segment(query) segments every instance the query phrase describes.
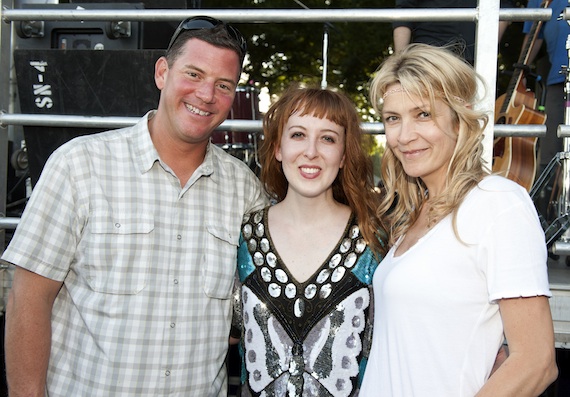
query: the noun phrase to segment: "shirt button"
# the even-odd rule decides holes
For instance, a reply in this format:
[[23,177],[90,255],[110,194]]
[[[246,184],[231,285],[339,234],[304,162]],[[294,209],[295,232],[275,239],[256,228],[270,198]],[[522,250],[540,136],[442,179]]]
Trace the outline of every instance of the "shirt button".
[[175,327],[175,323],[171,323],[170,326],[172,328],[174,328]]
[[180,240],[181,240],[181,235],[179,235],[181,234],[177,235],[177,239]]
[[166,370],[165,372],[165,376],[169,376],[170,374],[170,370]]
[[115,225],[113,225],[117,228],[120,228],[121,226],[121,224],[119,223],[115,223]]
[[176,286],[179,282],[177,279],[174,279],[174,283]]

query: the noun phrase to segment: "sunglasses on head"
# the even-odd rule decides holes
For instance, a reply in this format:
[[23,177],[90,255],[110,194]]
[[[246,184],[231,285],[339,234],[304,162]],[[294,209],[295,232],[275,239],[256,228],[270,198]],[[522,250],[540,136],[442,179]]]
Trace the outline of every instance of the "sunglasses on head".
[[223,25],[231,38],[235,40],[238,44],[243,56],[245,56],[247,49],[247,44],[245,39],[241,33],[234,27],[220,20],[205,16],[199,16],[191,18],[182,21],[174,33],[168,46],[168,50],[170,49],[183,31],[197,30],[202,29],[212,29],[220,25]]

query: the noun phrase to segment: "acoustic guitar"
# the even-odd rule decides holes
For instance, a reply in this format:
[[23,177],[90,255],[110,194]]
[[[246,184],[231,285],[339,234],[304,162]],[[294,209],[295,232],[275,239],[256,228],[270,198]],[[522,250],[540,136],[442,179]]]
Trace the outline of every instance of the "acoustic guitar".
[[[544,124],[546,120],[546,114],[536,110],[537,101],[534,93],[526,88],[524,80],[524,66],[528,65],[528,60],[543,21],[535,21],[532,26],[528,37],[517,63],[518,67],[515,70],[511,78],[505,94],[501,95],[496,101],[495,108],[495,124]],[[534,137],[501,137],[494,140],[493,151],[493,163],[492,168],[493,172],[504,176],[518,183],[529,191],[534,183],[536,172],[536,145],[538,138]],[[546,0],[541,4],[541,8],[547,8],[552,0]]]

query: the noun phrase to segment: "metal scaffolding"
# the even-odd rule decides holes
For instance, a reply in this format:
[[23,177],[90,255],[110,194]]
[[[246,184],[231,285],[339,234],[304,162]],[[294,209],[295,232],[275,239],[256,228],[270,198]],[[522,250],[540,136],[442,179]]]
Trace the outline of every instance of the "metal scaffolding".
[[[0,28],[0,160],[8,157],[8,131],[11,126],[20,125],[75,127],[100,127],[115,128],[135,124],[137,117],[112,117],[20,114],[14,113],[13,95],[10,79],[12,67],[13,31],[12,22],[19,21],[176,21],[196,15],[209,15],[229,22],[242,23],[304,23],[315,22],[388,23],[401,20],[420,21],[464,21],[477,23],[476,42],[486,45],[476,45],[476,71],[486,78],[487,87],[495,87],[497,79],[497,54],[499,21],[550,20],[551,9],[531,9],[525,8],[499,9],[499,2],[480,0],[478,8],[428,9],[323,9],[316,10],[298,9],[187,9],[181,10],[163,9],[114,9],[110,10],[76,9],[21,9],[13,8],[14,1],[0,0],[0,17],[2,21]],[[490,125],[486,128],[492,133],[485,134],[485,159],[491,163],[493,136],[544,136],[547,128],[542,125]],[[3,229],[17,227],[18,218],[5,218],[6,204],[7,161],[0,161],[0,239],[4,240]],[[261,122],[254,120],[227,120],[218,129],[232,131],[261,131]],[[490,111],[490,119],[494,121],[493,112],[495,100],[494,90],[486,89],[480,106]],[[382,135],[384,126],[380,123],[363,123],[364,132]]]

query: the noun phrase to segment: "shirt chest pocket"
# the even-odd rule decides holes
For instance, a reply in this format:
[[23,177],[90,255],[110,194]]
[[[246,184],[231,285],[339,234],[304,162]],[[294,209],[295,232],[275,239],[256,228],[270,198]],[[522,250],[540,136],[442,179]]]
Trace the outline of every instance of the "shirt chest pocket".
[[101,214],[94,213],[90,218],[89,234],[86,238],[87,254],[82,264],[85,271],[85,278],[90,287],[97,292],[113,294],[138,294],[146,285],[152,257],[154,221],[151,217],[140,213],[116,215],[107,213]]
[[231,232],[223,225],[206,224],[206,233],[202,271],[204,292],[208,297],[219,299],[228,299],[231,297],[235,273],[237,267],[236,263],[237,259],[238,235]]

